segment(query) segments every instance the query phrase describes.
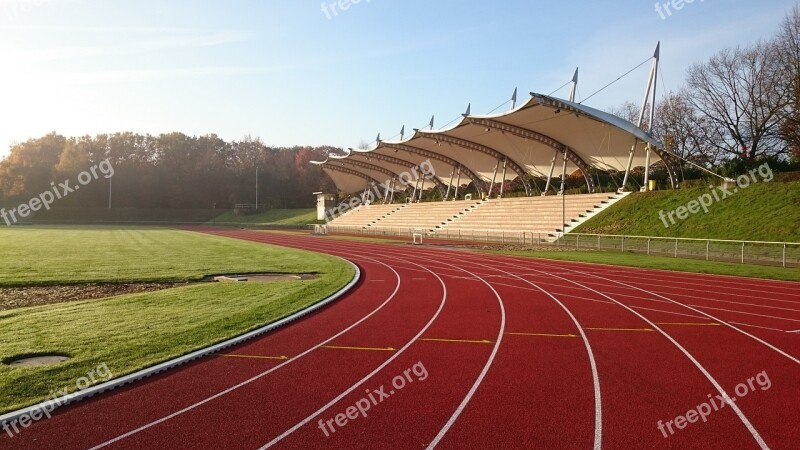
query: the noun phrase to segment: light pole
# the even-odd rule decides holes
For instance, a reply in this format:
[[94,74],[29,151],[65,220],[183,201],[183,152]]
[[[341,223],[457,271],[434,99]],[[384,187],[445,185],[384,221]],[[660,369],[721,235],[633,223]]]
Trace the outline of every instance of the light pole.
[[565,202],[566,194],[565,190],[566,184],[567,157],[568,148],[564,152],[564,157],[562,173],[561,185],[562,207],[562,230],[561,237],[563,238],[565,234],[566,228]]

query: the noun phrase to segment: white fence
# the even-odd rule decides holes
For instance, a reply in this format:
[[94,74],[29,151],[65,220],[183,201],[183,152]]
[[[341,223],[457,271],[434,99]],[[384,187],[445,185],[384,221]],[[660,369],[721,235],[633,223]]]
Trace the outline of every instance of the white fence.
[[[785,267],[800,267],[800,243],[680,238],[570,233],[558,239],[550,232],[511,231],[507,230],[446,230],[427,232],[426,237],[434,239],[528,246],[552,246],[582,250],[616,251],[668,257],[698,259],[712,261]],[[329,232],[350,233],[380,236],[403,236],[411,239],[415,229],[411,227],[372,227],[366,228],[328,225]]]

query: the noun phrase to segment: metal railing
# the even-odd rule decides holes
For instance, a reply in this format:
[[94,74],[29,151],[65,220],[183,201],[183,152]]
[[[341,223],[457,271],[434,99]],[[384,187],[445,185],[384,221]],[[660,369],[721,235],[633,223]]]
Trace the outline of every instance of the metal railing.
[[581,250],[595,250],[614,251],[680,258],[699,259],[710,261],[790,267],[800,267],[800,243],[792,242],[774,242],[760,241],[662,237],[569,233],[559,239],[555,244],[564,247],[571,247]]
[[[766,265],[781,267],[800,267],[800,243],[792,242],[776,242],[664,237],[569,233],[560,238],[556,232],[548,232],[478,229],[446,229],[433,232],[425,231],[426,237],[440,240],[459,241],[482,243],[519,245],[527,247],[548,246],[586,250],[615,251],[650,255],[744,264]],[[378,227],[338,226],[328,225],[328,231],[332,233],[351,233],[378,236],[401,236],[411,238],[416,227]]]

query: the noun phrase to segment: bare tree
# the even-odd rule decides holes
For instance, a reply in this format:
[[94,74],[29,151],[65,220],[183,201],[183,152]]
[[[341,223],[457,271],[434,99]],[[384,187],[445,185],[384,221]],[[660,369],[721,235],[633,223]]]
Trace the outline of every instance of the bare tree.
[[626,120],[634,124],[634,125],[638,125],[638,120],[640,113],[640,109],[639,105],[632,101],[629,100],[618,106],[610,108],[608,112],[616,116]]
[[781,66],[785,77],[784,81],[791,97],[780,127],[780,135],[795,156],[800,158],[800,9],[796,5],[785,18],[776,39]]
[[778,47],[772,42],[759,42],[750,47],[726,49],[713,56],[708,62],[693,65],[688,71],[687,90],[691,104],[696,108],[700,117],[706,119],[709,125],[704,136],[706,144],[728,155],[737,155],[745,159],[752,159],[764,155],[778,155],[785,152],[785,147],[779,136],[779,128],[783,114],[790,100],[778,58]]
[[662,101],[657,104],[655,125],[653,135],[658,140],[663,143],[666,150],[682,158],[707,167],[711,168],[720,156],[717,148],[707,144],[705,138],[708,134],[710,126],[708,119],[700,116],[689,100],[689,95],[685,90],[677,93],[673,92],[667,93]]

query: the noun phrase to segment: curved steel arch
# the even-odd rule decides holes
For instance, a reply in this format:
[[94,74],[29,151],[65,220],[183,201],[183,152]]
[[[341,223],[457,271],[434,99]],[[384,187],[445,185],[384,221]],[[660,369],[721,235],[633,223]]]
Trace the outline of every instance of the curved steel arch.
[[372,177],[362,172],[356,170],[326,162],[318,165],[324,169],[328,169],[344,173],[349,175],[356,176],[362,178],[371,183],[380,184],[380,182],[376,180]]
[[475,150],[493,157],[500,161],[506,161],[508,165],[520,178],[526,191],[527,196],[532,195],[532,189],[528,180],[528,173],[517,163],[506,155],[498,151],[486,146],[477,143],[447,135],[443,133],[434,133],[416,130],[417,134],[423,138],[448,143],[468,149]]
[[[391,179],[397,177],[397,174],[390,170],[384,167],[371,164],[361,161],[355,160],[351,158],[346,159],[337,161],[337,163],[342,164],[348,164],[356,167],[375,172],[378,172],[388,176]],[[383,183],[377,183],[382,185]]]
[[490,128],[509,133],[520,138],[533,141],[538,142],[566,154],[568,160],[577,166],[581,171],[586,181],[590,193],[596,192],[596,186],[589,172],[591,166],[579,156],[575,150],[557,140],[538,132],[528,129],[490,119],[470,117],[465,116],[465,119],[471,124]]
[[434,159],[447,164],[465,173],[468,178],[470,178],[482,197],[484,193],[482,186],[483,182],[477,174],[470,169],[454,159],[441,154],[417,147],[404,144],[399,144],[384,142],[380,142],[381,145],[387,148],[391,148],[396,150],[400,150],[419,155],[430,159]]
[[[358,155],[367,158],[373,158],[387,162],[398,166],[412,168],[417,168],[419,165],[409,161],[394,157],[377,153],[356,153],[349,156],[348,161],[357,161],[359,160],[351,159]],[[447,189],[447,187],[438,176],[433,175],[429,178],[435,182],[438,187]],[[399,177],[400,174],[395,174],[394,177]]]

